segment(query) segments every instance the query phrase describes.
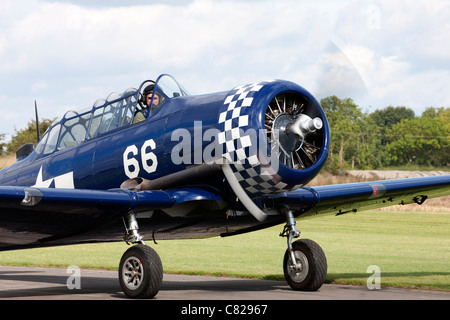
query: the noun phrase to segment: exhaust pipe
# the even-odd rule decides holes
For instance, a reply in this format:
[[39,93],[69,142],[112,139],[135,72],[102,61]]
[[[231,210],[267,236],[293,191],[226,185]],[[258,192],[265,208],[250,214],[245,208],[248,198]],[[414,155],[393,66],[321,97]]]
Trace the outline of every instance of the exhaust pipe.
[[189,168],[154,180],[150,180],[139,177],[131,179],[125,181],[121,184],[120,188],[125,189],[132,191],[157,190],[165,189],[189,183],[200,179],[205,178],[217,172],[221,171],[221,165],[217,164],[205,164],[207,163]]

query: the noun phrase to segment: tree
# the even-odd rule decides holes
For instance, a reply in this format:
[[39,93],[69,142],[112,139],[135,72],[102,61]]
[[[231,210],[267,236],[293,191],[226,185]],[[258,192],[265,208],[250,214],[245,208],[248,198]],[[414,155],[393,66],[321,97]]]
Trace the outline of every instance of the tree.
[[359,132],[355,132],[352,138],[354,141],[353,148],[351,147],[347,150],[352,156],[352,168],[356,166],[361,169],[377,169],[383,165],[383,155],[384,155],[380,137],[381,135],[381,127],[367,114],[363,114],[359,122]]
[[[14,152],[21,146],[26,143],[32,143],[37,144],[36,121],[31,120],[24,129],[19,130],[15,129],[15,133],[12,137],[10,142],[7,145],[7,153]],[[46,131],[53,121],[49,119],[41,119],[39,125],[41,135]]]
[[7,135],[4,134],[0,134],[0,156],[2,156],[6,153],[6,149],[7,143],[3,140],[5,140],[5,136]]
[[414,119],[415,115],[414,111],[404,106],[392,107],[394,106],[389,106],[384,109],[376,110],[370,114],[370,116],[379,128],[381,136],[381,144],[384,145],[388,144],[390,141],[386,137],[386,130],[399,122],[404,119]]
[[370,115],[377,124],[378,126],[385,127],[390,127],[404,119],[414,119],[415,115],[414,111],[404,106],[392,107],[394,106],[389,106],[380,110],[376,110]]
[[420,165],[431,165],[436,166],[449,165],[450,153],[450,109],[440,109],[428,108],[421,116],[413,119],[405,119],[389,128],[386,133],[392,141],[386,147],[387,160],[394,165],[409,163],[414,163]]
[[374,125],[372,121],[369,127],[367,117],[355,103],[350,98],[340,99],[334,95],[321,100],[321,104],[326,114],[330,127],[331,140],[330,143],[330,157],[331,161],[338,161],[338,163],[332,165],[338,168],[343,168],[347,162],[351,162],[352,168],[356,164],[365,166],[366,164],[368,153],[371,149],[370,129],[374,129]]

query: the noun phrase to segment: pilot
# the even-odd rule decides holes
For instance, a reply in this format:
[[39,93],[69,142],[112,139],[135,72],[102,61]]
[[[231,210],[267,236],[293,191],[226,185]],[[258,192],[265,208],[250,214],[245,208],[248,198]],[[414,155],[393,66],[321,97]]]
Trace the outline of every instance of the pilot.
[[148,107],[150,104],[153,96],[153,102],[150,109],[150,115],[154,113],[158,108],[160,105],[160,97],[159,93],[155,92],[154,96],[153,93],[154,86],[153,84],[146,87],[143,92],[143,102],[145,106],[145,107],[138,111],[136,111],[133,123],[138,123],[144,121],[148,112]]

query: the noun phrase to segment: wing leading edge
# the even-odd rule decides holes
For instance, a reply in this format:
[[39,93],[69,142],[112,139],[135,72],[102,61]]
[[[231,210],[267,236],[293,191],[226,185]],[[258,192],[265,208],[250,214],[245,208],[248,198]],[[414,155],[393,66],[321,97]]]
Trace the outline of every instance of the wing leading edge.
[[70,237],[114,222],[120,219],[132,210],[150,210],[171,207],[176,203],[176,197],[164,191],[151,191],[143,193],[131,192],[120,189],[116,189],[104,191],[98,190],[85,190],[21,187],[0,187],[0,250],[5,250],[54,242],[56,240]]
[[[414,178],[376,181],[312,187],[307,187],[286,193],[278,197],[279,202],[301,212],[302,216],[331,213],[336,215],[396,205],[400,205],[412,203],[422,204],[427,199],[443,196],[450,195],[450,175],[437,176]],[[311,209],[305,209],[305,201],[311,205]]]
[[154,191],[143,193],[132,192],[121,189],[113,189],[104,191],[98,190],[65,189],[45,188],[23,187],[0,187],[0,208],[7,209],[32,210],[42,212],[55,212],[71,214],[72,213],[99,214],[102,212],[108,213],[109,216],[119,213],[128,212],[136,208],[149,208],[151,209],[169,207],[175,203],[175,199],[169,194],[163,191]]

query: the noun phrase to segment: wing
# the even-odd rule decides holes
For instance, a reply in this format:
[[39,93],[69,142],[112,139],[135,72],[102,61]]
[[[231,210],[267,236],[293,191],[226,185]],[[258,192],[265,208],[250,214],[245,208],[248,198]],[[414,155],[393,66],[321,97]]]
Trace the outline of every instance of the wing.
[[287,205],[293,209],[301,212],[303,216],[330,213],[336,215],[364,210],[373,209],[395,205],[400,205],[412,203],[422,204],[427,199],[443,196],[450,195],[450,175],[437,176],[367,182],[311,187],[306,187],[290,192],[278,197],[278,199],[283,205]]
[[[21,187],[0,187],[0,250],[14,249],[18,247],[41,245],[53,243],[60,240],[82,234],[119,221],[131,211],[140,212],[173,207],[174,205],[195,200],[220,200],[220,197],[200,189],[184,189],[165,191],[160,190],[140,192],[134,192],[121,189],[116,189],[104,191],[98,190],[85,190]],[[103,234],[102,241],[108,241],[108,234]],[[124,229],[122,224],[122,234]]]
[[108,216],[130,211],[137,207],[144,208],[153,208],[168,207],[172,206],[175,200],[171,195],[163,191],[155,191],[143,193],[138,193],[120,189],[114,189],[105,191],[99,190],[64,189],[46,188],[21,187],[0,187],[0,208],[4,209],[37,211],[42,213],[57,212],[65,214],[71,214],[76,213],[90,215],[100,215],[104,212],[108,212]]

